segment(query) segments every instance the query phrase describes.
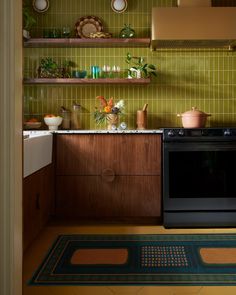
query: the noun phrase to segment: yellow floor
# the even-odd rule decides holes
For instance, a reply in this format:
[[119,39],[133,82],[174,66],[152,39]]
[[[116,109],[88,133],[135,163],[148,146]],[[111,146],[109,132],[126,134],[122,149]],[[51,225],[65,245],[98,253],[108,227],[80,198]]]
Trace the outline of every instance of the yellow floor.
[[59,234],[74,234],[78,233],[103,234],[154,234],[191,233],[236,233],[236,228],[232,229],[169,229],[167,230],[160,226],[117,226],[113,225],[95,226],[52,226],[52,225],[45,228],[36,240],[26,252],[24,256],[23,285],[23,295],[94,295],[110,295],[114,294],[123,295],[131,295],[135,294],[142,295],[194,295],[222,295],[236,295],[236,287],[210,287],[206,286],[176,287],[170,287],[166,286],[160,287],[147,286],[141,287],[129,286],[131,287],[121,286],[116,287],[112,286],[100,287],[66,286],[48,286],[50,287],[44,286],[27,286],[27,282],[35,271],[47,252],[52,243]]

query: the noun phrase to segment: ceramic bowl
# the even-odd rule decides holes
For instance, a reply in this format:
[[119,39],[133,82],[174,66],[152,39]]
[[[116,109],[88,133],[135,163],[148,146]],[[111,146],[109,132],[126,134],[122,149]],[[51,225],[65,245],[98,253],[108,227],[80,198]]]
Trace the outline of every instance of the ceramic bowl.
[[25,130],[26,129],[39,129],[41,126],[41,122],[28,122],[30,121],[24,123]]
[[72,72],[72,76],[75,78],[85,78],[87,74],[87,71],[83,70],[76,70]]
[[54,116],[56,117],[44,117],[44,121],[47,126],[48,126],[49,130],[57,130],[59,125],[62,123],[63,118],[59,116]]

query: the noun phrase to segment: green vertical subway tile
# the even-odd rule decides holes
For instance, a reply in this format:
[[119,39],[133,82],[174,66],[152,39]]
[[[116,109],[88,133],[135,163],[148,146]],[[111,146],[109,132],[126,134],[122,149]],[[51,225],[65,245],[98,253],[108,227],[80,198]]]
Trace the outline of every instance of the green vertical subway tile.
[[[25,86],[24,91],[24,116],[36,115],[42,118],[45,113],[52,112],[57,112],[61,105],[71,109],[74,100],[82,105],[84,110],[83,116],[84,128],[105,128],[105,126],[97,127],[91,115],[97,102],[96,95],[103,95],[107,98],[112,96],[116,99],[124,98],[127,111],[126,121],[130,127],[135,128],[135,116],[137,109],[142,107],[144,103],[148,103],[149,128],[154,128],[168,126],[181,126],[180,120],[176,117],[176,113],[185,111],[196,105],[204,111],[209,111],[213,114],[210,122],[211,126],[234,125],[236,118],[236,56],[234,52],[221,52],[217,50],[190,50],[186,51],[180,50],[161,50],[153,53],[149,48],[24,48],[24,77],[35,77],[41,58],[51,57],[61,64],[64,60],[70,60],[75,62],[77,68],[87,70],[89,75],[91,65],[108,65],[112,66],[118,65],[124,70],[129,67],[125,62],[125,57],[128,51],[135,56],[143,56],[147,62],[155,64],[158,69],[158,77],[153,79],[151,84],[147,86],[119,85],[73,85],[69,86],[49,85]],[[50,8],[46,13],[37,15],[37,25],[31,35],[35,37],[41,37],[44,28],[51,28],[55,27],[60,29],[64,26],[69,26],[74,34],[74,26],[80,17],[88,15],[94,15],[100,17],[104,23],[104,31],[113,33],[113,38],[118,36],[125,23],[130,24],[135,29],[137,37],[149,37],[151,25],[151,10],[153,6],[176,6],[177,0],[150,0],[128,1],[128,10],[121,14],[113,12],[110,6],[110,1],[104,0],[94,1],[70,0],[66,1],[58,0],[50,0]],[[223,1],[228,5],[235,6],[234,1]],[[214,6],[221,6],[220,1],[213,0]]]

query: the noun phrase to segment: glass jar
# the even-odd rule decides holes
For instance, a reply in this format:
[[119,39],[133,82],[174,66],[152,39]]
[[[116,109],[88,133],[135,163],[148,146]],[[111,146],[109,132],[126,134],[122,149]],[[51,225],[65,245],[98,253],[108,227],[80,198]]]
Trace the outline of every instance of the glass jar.
[[67,108],[61,107],[61,115],[63,119],[62,124],[62,129],[67,130],[71,129],[70,128],[71,122],[71,111],[66,109]]
[[71,120],[71,129],[74,130],[81,129],[81,105],[74,103],[72,107]]

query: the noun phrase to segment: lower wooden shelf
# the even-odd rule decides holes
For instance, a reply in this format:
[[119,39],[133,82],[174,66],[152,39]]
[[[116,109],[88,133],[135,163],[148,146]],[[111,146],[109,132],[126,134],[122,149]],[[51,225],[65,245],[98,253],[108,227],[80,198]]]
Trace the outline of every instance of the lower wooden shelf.
[[96,79],[86,78],[79,79],[81,78],[26,78],[28,79],[24,79],[24,84],[148,84],[152,81],[151,80],[150,78],[133,79],[123,78],[100,78]]

